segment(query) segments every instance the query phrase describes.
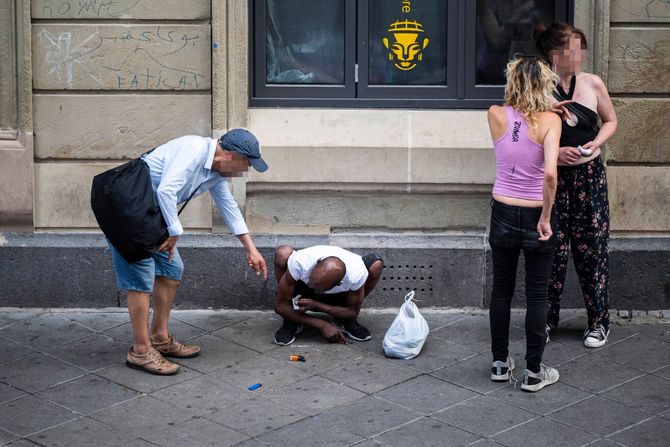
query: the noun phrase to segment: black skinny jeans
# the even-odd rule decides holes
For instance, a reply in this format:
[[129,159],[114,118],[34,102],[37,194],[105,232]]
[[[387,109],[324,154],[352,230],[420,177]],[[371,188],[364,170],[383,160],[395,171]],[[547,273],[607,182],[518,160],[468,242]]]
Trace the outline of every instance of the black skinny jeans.
[[[540,241],[537,231],[537,226],[541,213],[541,208],[530,208],[507,205],[493,200],[489,241],[492,250],[493,272],[493,282],[490,307],[490,320],[493,360],[505,361],[508,355],[510,314],[511,301],[514,293],[519,254],[523,249],[525,262],[525,277],[527,304],[525,327],[527,347],[525,357],[528,369],[535,372],[539,371],[546,339],[547,305],[547,289],[556,243],[555,234],[547,241]],[[552,217],[552,231],[556,228],[555,217]]]

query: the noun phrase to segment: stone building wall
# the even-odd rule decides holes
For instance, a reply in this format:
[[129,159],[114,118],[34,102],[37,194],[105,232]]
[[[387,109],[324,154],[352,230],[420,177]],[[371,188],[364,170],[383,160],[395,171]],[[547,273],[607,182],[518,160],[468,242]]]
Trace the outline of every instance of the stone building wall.
[[[426,305],[486,307],[492,274],[485,234],[495,165],[484,110],[462,110],[249,108],[249,4],[248,0],[0,0],[0,19],[17,27],[12,43],[0,31],[0,56],[16,65],[2,70],[18,73],[12,106],[5,100],[8,84],[1,79],[0,175],[0,306],[123,306],[114,287],[111,262],[89,206],[90,183],[93,175],[179,135],[194,134],[217,136],[233,127],[248,127],[259,136],[270,171],[233,180],[233,192],[267,261],[281,242],[299,246],[336,243],[358,252],[379,251],[396,274],[384,276],[370,304],[382,307],[397,304],[399,293],[417,286]],[[621,309],[670,309],[670,125],[670,5],[665,1],[633,0],[575,1],[575,24],[586,31],[591,47],[586,69],[601,75],[609,87],[619,119],[619,130],[606,148],[612,222],[612,306]],[[229,237],[207,194],[191,202],[183,217],[189,232],[215,233],[185,236],[179,244],[189,269],[178,302],[188,307],[270,308],[275,284],[263,284],[246,270],[243,251],[235,238]],[[569,271],[565,307],[583,306],[574,271]],[[29,234],[2,234],[19,229]],[[513,303],[524,305],[521,293]]]
[[670,3],[663,1],[631,0],[612,0],[610,8],[609,49],[609,63],[606,80],[618,115],[619,129],[609,143],[607,155],[612,228],[616,232],[655,233],[670,233]]
[[[187,134],[209,135],[211,131],[211,90],[212,86],[210,0],[120,0],[116,1],[32,0],[31,4],[35,166],[34,227],[39,230],[74,230],[93,229],[97,227],[89,203],[90,183],[93,175],[175,137]],[[201,198],[194,201],[184,213],[184,224],[189,228],[211,229],[211,208],[208,200]]]

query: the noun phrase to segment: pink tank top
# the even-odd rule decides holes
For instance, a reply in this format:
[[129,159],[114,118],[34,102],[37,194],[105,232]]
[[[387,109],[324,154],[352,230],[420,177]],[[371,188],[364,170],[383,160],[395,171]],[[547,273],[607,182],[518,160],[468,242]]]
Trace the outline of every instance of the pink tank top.
[[509,106],[504,107],[508,123],[508,128],[505,134],[493,142],[497,168],[493,194],[529,200],[543,200],[542,190],[544,175],[544,149],[542,145],[531,140],[528,135],[528,126],[523,116]]

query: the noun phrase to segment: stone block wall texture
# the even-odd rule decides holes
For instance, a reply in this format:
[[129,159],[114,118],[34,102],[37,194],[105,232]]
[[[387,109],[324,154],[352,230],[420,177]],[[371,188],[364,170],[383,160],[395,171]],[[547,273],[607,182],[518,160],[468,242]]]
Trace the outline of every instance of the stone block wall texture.
[[[94,175],[176,137],[187,134],[211,135],[211,0],[119,0],[114,2],[61,0],[36,0],[31,2],[32,35],[33,95],[35,131],[35,227],[39,229],[97,228],[88,201],[91,180]],[[191,228],[211,229],[211,204],[209,198],[196,201],[185,211],[184,223]]]
[[617,112],[619,129],[608,145],[607,155],[612,229],[616,231],[667,233],[670,229],[670,204],[668,200],[670,189],[670,100],[670,4],[665,1],[631,0],[612,0],[610,6],[608,87]]
[[[362,255],[372,252],[379,254],[385,262],[385,268],[377,286],[365,302],[365,307],[398,308],[407,292],[415,288],[420,307],[487,308],[490,301],[492,273],[489,251],[484,234],[407,235],[399,240],[396,234],[382,233],[354,235],[350,234],[283,236],[263,235],[256,238],[258,249],[267,261],[272,259],[275,247],[284,242],[297,249],[318,244],[341,246]],[[101,234],[35,234],[4,234],[0,240],[0,265],[8,267],[0,269],[0,305],[12,307],[124,307],[123,292],[116,289],[111,255]],[[268,265],[268,283],[263,282],[246,266],[244,250],[232,235],[189,234],[180,239],[179,249],[186,266],[183,284],[179,288],[176,304],[177,308],[273,309],[276,286],[272,263]],[[612,308],[620,310],[653,310],[668,309],[670,305],[670,269],[661,260],[667,260],[670,253],[670,239],[613,237],[612,241],[610,298]],[[583,301],[575,272],[570,262],[565,291],[562,298],[562,308],[582,308]],[[513,306],[525,307],[525,286],[522,280],[523,260],[520,264]]]

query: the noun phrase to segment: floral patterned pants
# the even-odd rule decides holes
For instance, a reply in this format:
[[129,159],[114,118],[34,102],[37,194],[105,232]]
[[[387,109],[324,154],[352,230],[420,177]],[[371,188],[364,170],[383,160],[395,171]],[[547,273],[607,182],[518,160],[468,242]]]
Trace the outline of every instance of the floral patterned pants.
[[606,176],[603,161],[599,157],[585,164],[573,166],[558,166],[558,184],[555,205],[555,211],[557,215],[557,246],[554,258],[548,292],[549,309],[548,314],[548,324],[555,327],[559,322],[560,301],[565,282],[568,262],[568,250],[571,250],[587,311],[589,328],[594,329],[597,323],[609,327],[609,275],[608,271],[609,255],[609,211]]

